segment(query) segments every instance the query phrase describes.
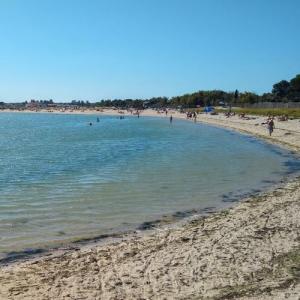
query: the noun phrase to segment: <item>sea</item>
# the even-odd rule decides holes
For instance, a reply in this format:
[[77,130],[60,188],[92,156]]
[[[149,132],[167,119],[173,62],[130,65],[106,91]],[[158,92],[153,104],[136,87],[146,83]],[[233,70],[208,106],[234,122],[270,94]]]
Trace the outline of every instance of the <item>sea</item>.
[[34,253],[36,249],[46,249],[62,246],[112,233],[148,229],[147,225],[154,221],[173,216],[176,220],[180,217],[218,210],[231,205],[242,198],[265,190],[291,176],[296,176],[300,168],[299,159],[296,154],[251,136],[212,126],[175,119],[170,123],[168,118],[127,116],[123,119],[117,116],[61,114],[49,113],[0,113],[0,259],[17,256],[21,253]]

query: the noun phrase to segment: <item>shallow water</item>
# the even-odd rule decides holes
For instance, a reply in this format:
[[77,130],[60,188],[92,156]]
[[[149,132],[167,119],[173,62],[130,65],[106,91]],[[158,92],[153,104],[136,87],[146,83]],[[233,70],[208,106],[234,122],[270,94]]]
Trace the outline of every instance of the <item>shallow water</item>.
[[[109,232],[135,228],[141,223],[180,211],[210,207],[220,208],[244,194],[257,191],[268,187],[299,168],[299,161],[288,152],[251,137],[222,129],[175,119],[172,125],[165,119],[145,117],[126,117],[123,121],[114,116],[100,117],[100,122],[96,123],[96,116],[86,115],[24,114],[1,113],[0,118],[0,258],[8,253],[26,249],[52,246],[82,238],[87,238]],[[93,121],[93,127],[87,124]]]

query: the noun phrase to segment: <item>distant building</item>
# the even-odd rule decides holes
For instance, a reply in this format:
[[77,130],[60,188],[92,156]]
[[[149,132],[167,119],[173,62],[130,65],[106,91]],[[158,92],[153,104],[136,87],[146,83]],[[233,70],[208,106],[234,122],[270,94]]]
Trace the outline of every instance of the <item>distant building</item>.
[[40,106],[40,105],[39,101],[37,101],[33,99],[31,100],[29,101],[31,102],[26,103],[25,107],[28,108],[39,108]]

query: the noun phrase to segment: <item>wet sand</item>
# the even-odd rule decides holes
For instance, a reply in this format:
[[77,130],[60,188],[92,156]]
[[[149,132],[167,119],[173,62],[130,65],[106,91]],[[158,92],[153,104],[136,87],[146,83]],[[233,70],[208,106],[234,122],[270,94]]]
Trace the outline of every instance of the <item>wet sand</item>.
[[[183,224],[178,224],[173,228],[161,228],[147,234],[133,234],[123,239],[102,245],[91,245],[72,250],[54,252],[42,257],[2,266],[0,270],[0,299],[234,299],[299,299],[300,291],[300,181],[297,177],[291,181],[262,194],[244,199],[233,207],[207,216],[195,216]],[[272,142],[286,146],[296,151],[300,149],[300,120],[290,120],[286,122],[275,122],[275,130],[270,140],[266,127],[262,124],[266,119],[261,117],[251,120],[244,120],[234,117],[199,115],[197,121],[234,129],[265,138]],[[148,110],[141,115],[159,115],[155,112]],[[186,118],[174,112],[173,117]]]

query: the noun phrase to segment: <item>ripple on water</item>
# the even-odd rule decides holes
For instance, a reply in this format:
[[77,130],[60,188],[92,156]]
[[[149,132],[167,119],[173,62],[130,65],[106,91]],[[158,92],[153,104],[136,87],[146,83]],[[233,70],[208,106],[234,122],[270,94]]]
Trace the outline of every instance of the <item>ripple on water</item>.
[[38,249],[26,250],[24,255],[41,251],[42,247],[79,239],[105,235],[109,232],[115,232],[138,228],[143,229],[150,228],[198,213],[210,213],[247,195],[259,192],[269,186],[280,181],[284,177],[300,170],[300,161],[295,155],[254,138],[217,128],[176,120],[171,127],[167,119],[129,117],[122,121],[114,117],[102,117],[100,122],[91,127],[86,125],[97,116],[50,115],[46,114],[0,114],[1,137],[0,144],[0,197],[0,253],[7,253],[8,258],[25,249]]

